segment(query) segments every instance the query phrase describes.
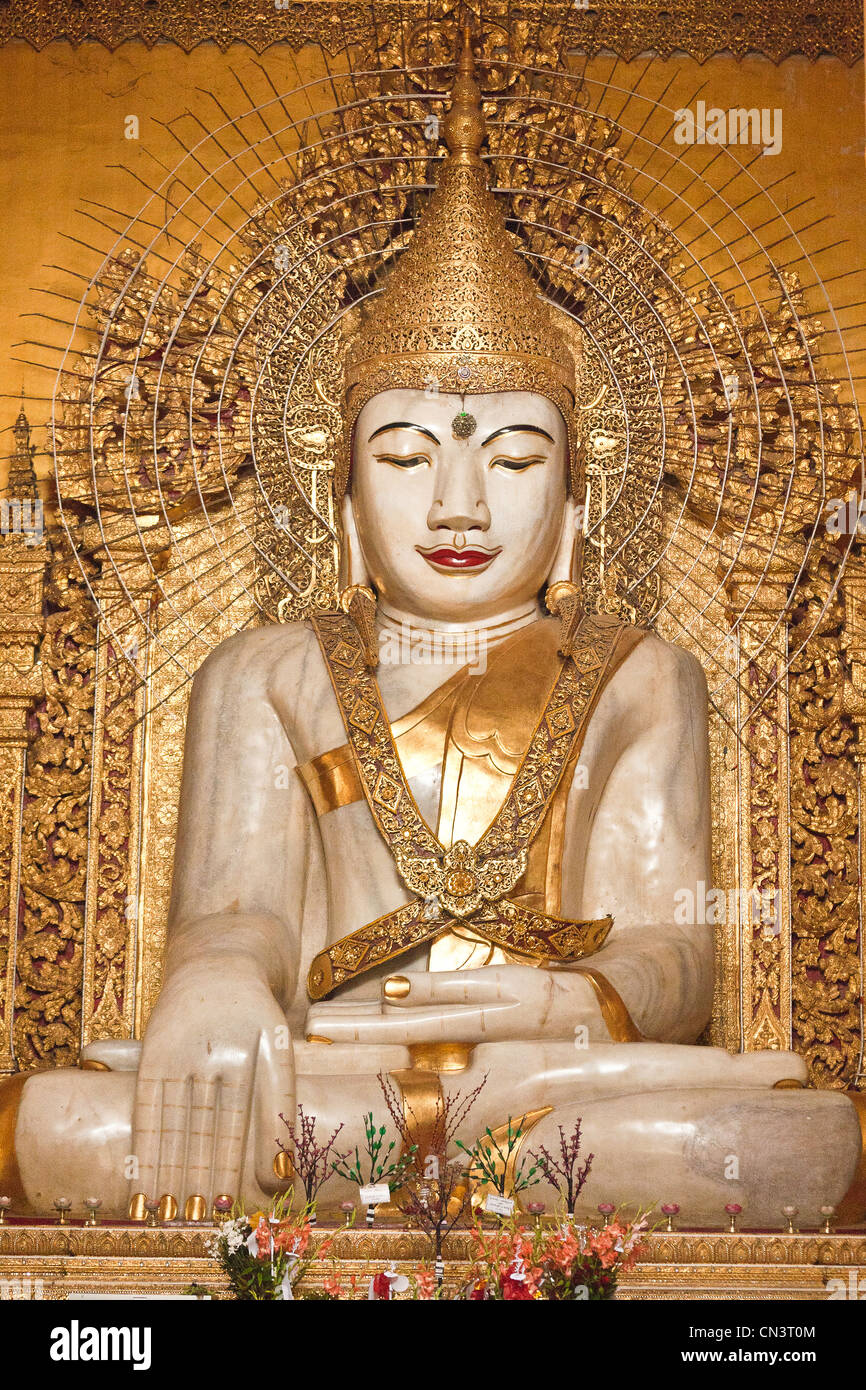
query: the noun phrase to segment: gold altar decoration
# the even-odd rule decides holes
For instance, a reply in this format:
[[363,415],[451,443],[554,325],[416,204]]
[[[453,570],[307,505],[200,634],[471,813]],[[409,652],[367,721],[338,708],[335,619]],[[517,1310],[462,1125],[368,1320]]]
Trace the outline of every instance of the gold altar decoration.
[[[618,1300],[674,1299],[738,1301],[758,1298],[774,1300],[826,1300],[829,1295],[859,1297],[866,1268],[866,1235],[842,1232],[765,1233],[698,1231],[648,1234],[635,1267],[618,1275]],[[217,1299],[231,1297],[227,1279],[206,1249],[212,1227],[154,1227],[17,1225],[0,1228],[0,1283],[13,1298],[61,1300],[81,1292],[144,1294],[178,1294],[195,1284]],[[361,1298],[373,1273],[394,1264],[399,1273],[412,1274],[421,1260],[429,1260],[430,1244],[421,1232],[384,1226],[374,1230],[317,1228],[310,1237],[313,1246],[333,1237],[333,1256],[343,1278],[356,1274]],[[457,1230],[445,1240],[446,1284],[458,1287],[470,1269],[470,1235]],[[315,1290],[330,1271],[326,1260],[322,1269],[308,1276],[304,1285]]]
[[[216,643],[253,622],[292,620],[335,601],[340,530],[333,483],[341,421],[342,349],[362,303],[409,243],[443,149],[437,129],[452,76],[457,7],[377,6],[375,33],[367,9],[336,3],[257,18],[244,3],[217,14],[203,3],[179,19],[134,4],[63,11],[62,28],[76,42],[90,32],[111,47],[138,32],[153,43],[171,22],[174,41],[318,42],[342,61],[311,87],[309,118],[292,117],[280,92],[207,135],[111,246],[84,302],[86,333],[62,360],[51,424],[58,492],[37,545],[8,534],[0,540],[0,759],[4,774],[0,842],[0,1073],[74,1063],[83,1044],[104,1037],[140,1037],[159,989],[190,677]],[[859,825],[866,716],[866,583],[858,541],[827,534],[821,507],[858,484],[862,459],[856,406],[819,358],[832,327],[813,285],[803,291],[795,269],[751,250],[740,276],[697,274],[671,222],[633,194],[621,125],[585,89],[569,48],[589,44],[586,14],[527,5],[508,30],[494,11],[476,26],[474,44],[490,133],[485,156],[516,247],[582,344],[577,393],[588,480],[585,584],[589,607],[652,624],[700,658],[711,686],[715,880],[737,904],[718,925],[717,996],[709,1040],[732,1049],[794,1046],[806,1056],[814,1084],[850,1089],[862,1083],[863,884],[866,865]],[[824,0],[807,30],[778,5],[750,7],[739,34],[762,33],[769,57],[829,50],[849,63],[862,51],[862,31],[845,4]],[[688,6],[671,5],[667,22],[648,6],[599,9],[597,42],[619,14],[618,51],[679,48],[705,55],[721,45],[722,9],[696,32]],[[16,33],[38,46],[58,33],[58,8],[17,0],[0,10],[0,38]],[[26,417],[15,456],[24,468]],[[769,920],[755,902],[776,904]]]
[[[58,7],[49,0],[9,0],[0,11],[0,43],[18,37],[39,48],[59,39],[74,45],[93,39],[111,49],[136,38],[150,47],[167,40],[188,51],[200,43],[214,43],[222,50],[239,41],[259,52],[281,41],[298,48],[307,43],[321,44],[330,53],[341,53],[349,41],[372,49],[381,25],[429,20],[428,0],[378,0],[375,5],[337,0],[321,0],[314,6],[298,2],[266,5],[257,0],[189,0],[166,9],[141,0],[81,0],[73,7]],[[642,0],[609,0],[602,6],[552,2],[544,6],[545,15],[568,26],[569,40],[582,51],[616,53],[628,58],[651,49],[663,57],[683,52],[701,59],[726,49],[739,58],[757,52],[777,63],[793,52],[814,59],[829,52],[852,64],[863,56],[861,12],[847,0],[809,0],[808,5],[795,7],[772,0],[729,0],[700,8],[691,0],[667,0],[663,8]],[[537,23],[532,3],[508,7],[517,27]],[[525,37],[518,27],[515,40]]]

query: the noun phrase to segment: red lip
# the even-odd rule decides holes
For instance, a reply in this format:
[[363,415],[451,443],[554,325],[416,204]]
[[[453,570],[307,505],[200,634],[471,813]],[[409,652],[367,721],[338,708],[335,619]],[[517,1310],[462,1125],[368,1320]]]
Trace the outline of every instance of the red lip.
[[416,547],[417,551],[433,568],[462,571],[475,571],[488,567],[500,552],[500,547],[493,551],[488,551],[469,547],[458,551],[452,547],[442,546],[429,550]]

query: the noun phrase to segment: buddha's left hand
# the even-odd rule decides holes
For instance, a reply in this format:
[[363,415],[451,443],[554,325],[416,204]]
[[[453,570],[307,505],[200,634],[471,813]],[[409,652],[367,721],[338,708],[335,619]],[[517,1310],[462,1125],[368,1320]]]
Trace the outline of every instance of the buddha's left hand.
[[529,1039],[573,1039],[577,1028],[587,1028],[587,1038],[608,1039],[591,985],[580,973],[548,970],[518,965],[500,965],[460,971],[422,972],[391,976],[384,986],[380,1012],[370,1012],[369,1004],[355,1010],[347,1003],[313,1005],[307,1016],[307,1031],[341,1044],[349,1042],[406,1044],[442,1041],[484,1042]]

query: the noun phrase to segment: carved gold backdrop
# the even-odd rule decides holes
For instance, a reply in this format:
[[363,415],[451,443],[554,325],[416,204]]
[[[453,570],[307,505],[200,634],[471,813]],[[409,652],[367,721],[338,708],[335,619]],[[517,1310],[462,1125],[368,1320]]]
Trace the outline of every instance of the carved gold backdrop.
[[[91,1038],[139,1036],[159,988],[189,678],[214,644],[248,624],[297,617],[333,595],[338,539],[330,482],[338,433],[341,325],[406,241],[435,172],[437,118],[450,79],[457,11],[448,4],[298,7],[253,21],[244,5],[174,18],[125,5],[90,10],[88,21],[12,0],[0,24],[37,46],[89,34],[112,48],[125,39],[276,43],[281,61],[215,86],[193,94],[170,161],[156,160],[128,205],[94,208],[89,254],[67,247],[67,277],[47,277],[54,327],[15,356],[48,365],[25,414],[45,427],[58,485],[44,537],[5,536],[0,546],[4,594],[0,704],[3,771],[0,1071],[69,1064]],[[801,151],[815,142],[772,63],[795,53],[796,82],[816,96],[813,61],[822,52],[840,92],[863,41],[857,10],[845,5],[749,7],[740,42],[730,42],[732,11],[671,6],[666,30],[649,6],[598,7],[597,23],[579,10],[529,4],[476,16],[476,47],[490,127],[490,178],[510,207],[513,233],[550,299],[572,317],[583,348],[581,394],[588,479],[588,600],[649,620],[700,657],[711,684],[715,881],[728,895],[718,930],[718,991],[711,1040],[734,1049],[794,1046],[807,1056],[815,1084],[854,1087],[862,1074],[862,881],[860,724],[866,719],[865,579],[853,535],[827,532],[826,503],[861,489],[862,443],[850,354],[864,342],[856,312],[840,333],[832,306],[856,305],[851,257],[803,198],[773,191],[787,161],[675,145],[672,118],[708,80],[671,55],[677,49],[703,60],[721,48],[767,55],[709,70],[717,106],[782,106]],[[35,497],[27,419],[19,418],[8,497]],[[773,920],[761,920],[752,889],[779,906]],[[170,123],[182,105],[165,94],[158,119]],[[641,62],[587,58],[603,48]]]

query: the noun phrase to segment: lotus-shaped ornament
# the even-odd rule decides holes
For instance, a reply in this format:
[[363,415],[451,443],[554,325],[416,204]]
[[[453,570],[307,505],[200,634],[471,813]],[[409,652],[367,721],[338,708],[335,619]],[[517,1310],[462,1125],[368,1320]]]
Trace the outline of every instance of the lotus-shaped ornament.
[[527,854],[525,849],[512,854],[479,859],[476,849],[464,840],[458,840],[438,858],[413,854],[404,850],[397,850],[395,855],[398,871],[403,881],[411,891],[428,900],[435,898],[444,914],[457,918],[468,918],[486,904],[495,903],[509,894],[526,870]]

